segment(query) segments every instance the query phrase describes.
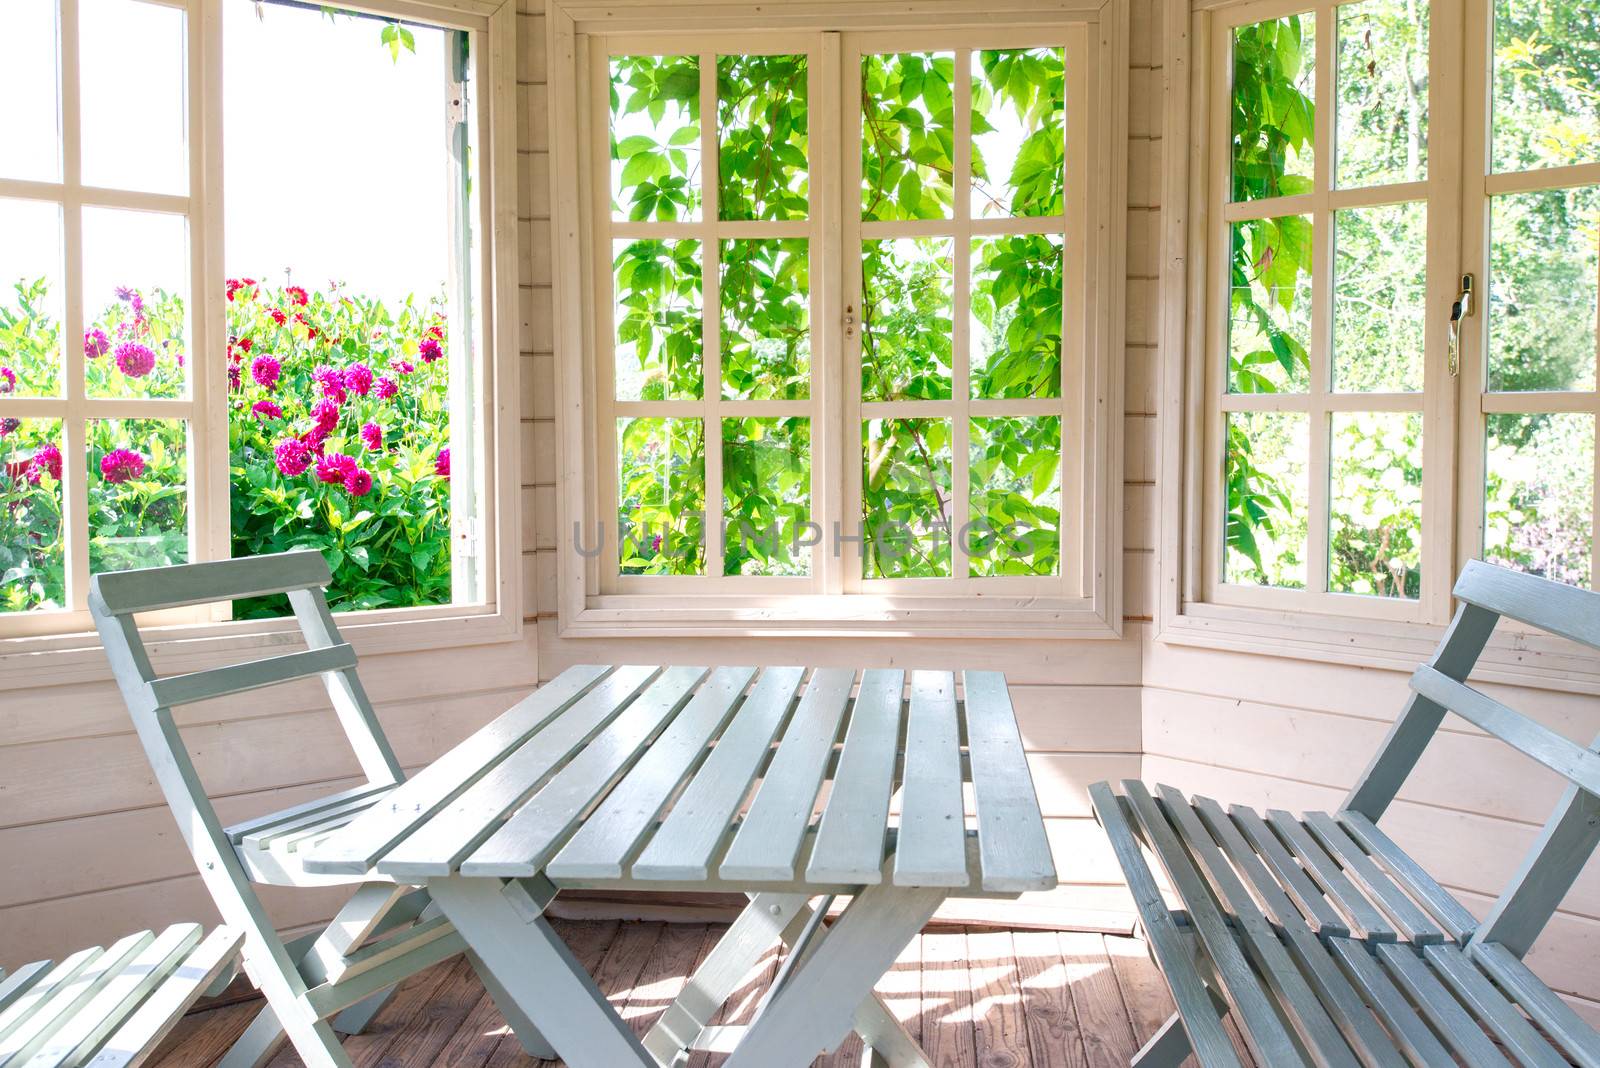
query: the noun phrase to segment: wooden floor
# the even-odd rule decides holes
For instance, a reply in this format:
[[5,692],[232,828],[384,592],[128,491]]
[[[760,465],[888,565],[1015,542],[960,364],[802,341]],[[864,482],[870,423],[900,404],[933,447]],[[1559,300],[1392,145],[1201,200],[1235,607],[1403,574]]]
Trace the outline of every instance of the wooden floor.
[[[1171,999],[1139,939],[1095,934],[948,927],[924,932],[877,987],[879,994],[921,1042],[934,1068],[1011,1068],[1017,1066],[1096,1068],[1127,1065],[1133,1052],[1172,1012]],[[344,1043],[357,1068],[502,1068],[550,1065],[525,1056],[464,959],[455,958],[407,981],[366,1032]],[[642,1035],[678,992],[687,976],[725,930],[721,925],[602,921],[557,921],[555,926],[631,1025]],[[154,1063],[164,1068],[199,1068],[220,1056],[262,1003],[254,1001],[187,1017]],[[750,975],[718,1023],[747,1020],[780,962],[775,951]],[[853,1036],[839,1051],[816,1062],[821,1066],[859,1065],[860,1041]],[[708,1068],[726,1058],[697,1052],[690,1066]],[[287,1049],[272,1062],[273,1068],[301,1065]]]

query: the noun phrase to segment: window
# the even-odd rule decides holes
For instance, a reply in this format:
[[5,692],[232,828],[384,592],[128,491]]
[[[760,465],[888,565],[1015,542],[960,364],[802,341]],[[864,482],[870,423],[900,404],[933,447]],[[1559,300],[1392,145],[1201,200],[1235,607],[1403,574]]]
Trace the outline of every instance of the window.
[[[589,319],[574,323],[575,382],[593,382],[571,449],[592,474],[571,485],[563,626],[587,632],[698,628],[740,633],[779,625],[880,630],[914,617],[955,630],[1114,632],[1104,549],[1116,480],[1101,401],[1110,386],[1114,310],[1096,296],[1114,256],[1091,221],[1122,195],[1090,163],[1114,124],[1095,118],[1104,50],[1091,21],[1063,26],[697,37],[692,51],[675,35],[584,33],[570,122],[587,164],[566,174],[589,229],[567,247],[587,267]],[[714,597],[684,608],[686,592]]]
[[1451,32],[1456,15],[1397,0],[1353,0],[1347,3],[1222,6],[1196,16],[1207,53],[1205,153],[1193,161],[1198,198],[1207,205],[1197,349],[1205,354],[1202,482],[1205,507],[1188,598],[1218,606],[1281,608],[1436,624],[1450,618],[1450,584],[1465,560],[1478,557],[1581,586],[1592,583],[1595,447],[1597,234],[1600,221],[1600,30],[1587,7],[1554,0],[1472,0],[1464,34]]
[[[492,566],[494,428],[488,416],[500,304],[487,235],[494,187],[482,165],[489,104],[474,89],[492,18],[455,9],[433,21],[368,14],[238,0],[21,0],[4,12],[3,89],[18,122],[17,148],[0,162],[0,488],[0,638],[84,630],[89,578],[97,572],[298,549],[323,551],[335,572],[329,598],[338,610],[496,616],[504,592]],[[240,600],[219,619],[263,619],[283,614],[283,605]],[[170,622],[220,621],[179,611]]]

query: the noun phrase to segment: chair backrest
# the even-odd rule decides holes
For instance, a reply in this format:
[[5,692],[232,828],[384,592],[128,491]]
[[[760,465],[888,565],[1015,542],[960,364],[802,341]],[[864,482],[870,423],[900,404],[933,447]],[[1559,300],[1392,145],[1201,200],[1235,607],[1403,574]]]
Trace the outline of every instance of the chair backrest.
[[1433,657],[1415,670],[1410,681],[1412,693],[1382,745],[1342,806],[1376,821],[1394,798],[1448,711],[1453,712],[1566,779],[1569,785],[1536,842],[1474,939],[1502,944],[1520,956],[1527,951],[1600,843],[1600,736],[1587,749],[1465,683],[1500,618],[1504,617],[1554,633],[1600,652],[1600,594],[1474,561],[1465,568],[1452,592],[1461,605]]

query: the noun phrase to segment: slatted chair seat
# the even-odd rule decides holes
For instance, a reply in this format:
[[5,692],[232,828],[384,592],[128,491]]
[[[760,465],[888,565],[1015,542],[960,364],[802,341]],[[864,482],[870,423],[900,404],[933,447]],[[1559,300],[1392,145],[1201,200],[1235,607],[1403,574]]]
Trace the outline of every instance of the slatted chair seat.
[[222,926],[207,934],[196,924],[177,924],[158,933],[143,930],[106,947],[86,948],[58,962],[40,961],[19,968],[8,976],[0,969],[0,1068],[130,1068],[145,1062],[197,998],[227,982],[236,967],[244,933]]
[[[1587,750],[1491,699],[1464,681],[1502,615],[1600,649],[1600,595],[1475,563],[1464,572],[1454,592],[1462,606],[1433,659],[1414,673],[1411,696],[1384,744],[1343,806],[1334,812],[1259,811],[1132,780],[1090,786],[1092,805],[1124,871],[1153,954],[1173,993],[1178,1012],[1133,1060],[1143,1068],[1176,1065],[1192,1052],[1206,1068],[1242,1063],[1222,1020],[1231,1014],[1251,1054],[1261,1066],[1451,1065],[1600,1068],[1600,1035],[1521,961],[1600,840],[1600,739]],[[1377,825],[1446,713],[1452,711],[1569,780],[1571,785],[1511,883],[1481,922]],[[1170,907],[1157,871],[1180,907]]]

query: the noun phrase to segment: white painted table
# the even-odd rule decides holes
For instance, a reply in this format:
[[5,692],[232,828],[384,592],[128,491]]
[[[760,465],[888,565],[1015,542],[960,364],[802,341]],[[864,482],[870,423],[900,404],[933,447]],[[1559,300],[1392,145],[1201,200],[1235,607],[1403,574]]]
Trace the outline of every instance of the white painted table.
[[[946,897],[1007,897],[1055,886],[1055,872],[1004,678],[987,672],[952,673],[913,672],[908,701],[903,671],[842,669],[585,666],[570,669],[303,852],[307,871],[426,883],[435,902],[485,964],[494,982],[572,1068],[679,1065],[692,1047],[731,1050],[730,1068],[801,1066],[858,1030],[876,1063],[905,1068],[927,1064],[915,1042],[871,990]],[[542,916],[560,889],[743,891],[751,903],[642,1042],[621,1019]],[[769,997],[747,1028],[710,1028],[708,1022],[755,962],[781,937],[790,950]],[[831,925],[820,922],[834,894],[852,899]]]

